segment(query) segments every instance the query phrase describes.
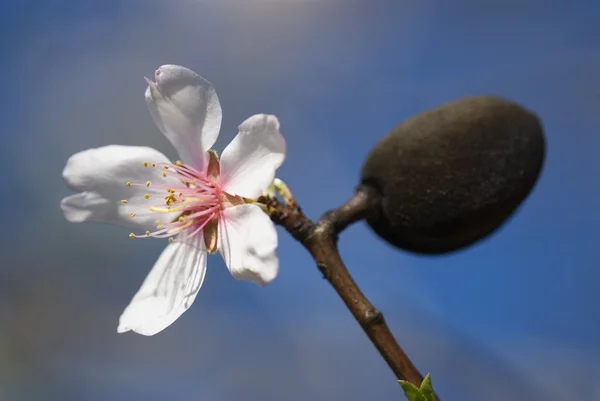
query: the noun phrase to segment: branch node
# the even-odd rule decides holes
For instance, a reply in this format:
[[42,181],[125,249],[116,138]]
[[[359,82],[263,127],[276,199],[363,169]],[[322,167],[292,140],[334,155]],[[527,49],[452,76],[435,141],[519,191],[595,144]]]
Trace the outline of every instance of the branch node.
[[329,273],[329,271],[326,263],[324,262],[317,261],[317,266],[320,272],[322,273],[323,279],[328,279]]
[[383,313],[378,310],[375,308],[370,308],[365,312],[364,319],[364,326],[369,327],[376,326],[374,325],[382,324],[385,322],[384,318]]

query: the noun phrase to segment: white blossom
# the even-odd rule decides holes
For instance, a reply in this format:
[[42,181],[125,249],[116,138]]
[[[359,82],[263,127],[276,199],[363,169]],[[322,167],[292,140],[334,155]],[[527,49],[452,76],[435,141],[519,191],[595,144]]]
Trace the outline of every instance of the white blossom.
[[156,124],[176,149],[181,159],[173,163],[153,148],[112,145],[86,150],[70,157],[63,172],[64,182],[78,194],[64,198],[60,203],[66,219],[72,222],[101,221],[134,227],[141,232],[129,234],[134,238],[168,238],[169,242],[140,288],[120,317],[118,332],[132,331],[145,335],[154,335],[169,326],[192,304],[204,280],[208,253],[220,252],[233,278],[251,281],[262,286],[274,280],[280,267],[276,256],[277,238],[275,227],[266,213],[254,202],[273,181],[276,170],[285,160],[286,145],[276,116],[261,114],[251,116],[239,126],[239,133],[224,150],[220,159],[211,149],[219,135],[222,113],[218,97],[212,85],[206,80],[187,68],[174,65],[163,65],[156,72],[154,81],[147,79],[146,102]]

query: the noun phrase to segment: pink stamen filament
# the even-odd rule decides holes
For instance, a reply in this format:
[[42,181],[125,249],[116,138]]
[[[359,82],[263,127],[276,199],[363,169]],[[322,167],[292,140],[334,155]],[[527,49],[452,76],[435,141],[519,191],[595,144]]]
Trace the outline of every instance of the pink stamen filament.
[[[153,164],[153,166],[161,167],[163,177],[174,177],[178,179],[177,184],[172,183],[168,184],[150,182],[142,183],[126,183],[130,187],[152,187],[149,194],[144,195],[145,199],[155,198],[163,198],[165,203],[130,204],[133,206],[148,210],[148,213],[132,213],[131,216],[146,217],[157,213],[164,214],[170,214],[177,213],[179,217],[169,223],[162,223],[157,219],[157,230],[152,232],[148,231],[144,234],[136,235],[132,233],[129,237],[142,238],[150,237],[157,238],[163,238],[172,237],[179,234],[187,239],[201,232],[213,219],[220,209],[220,190],[216,184],[193,167],[181,164]],[[166,191],[166,195],[159,193],[157,189]],[[148,167],[148,163],[143,164]]]
[[212,214],[200,225],[191,233],[187,234],[184,239],[190,238],[202,231],[210,221],[211,221],[214,214]]
[[[180,178],[186,178],[191,181],[192,185],[203,187],[208,190],[214,190],[215,186],[213,182],[208,179],[205,175],[199,172],[195,169],[189,166],[183,165],[179,166],[170,164],[162,164],[164,173],[166,171],[166,175],[173,176]],[[168,169],[164,169],[164,166],[170,167]]]

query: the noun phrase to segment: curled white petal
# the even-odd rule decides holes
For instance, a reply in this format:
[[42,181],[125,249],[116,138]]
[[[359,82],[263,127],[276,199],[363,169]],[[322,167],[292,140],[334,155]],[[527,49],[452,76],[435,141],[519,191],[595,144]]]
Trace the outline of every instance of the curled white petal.
[[61,207],[67,220],[71,222],[98,221],[110,221],[112,218],[111,214],[119,209],[115,207],[114,202],[101,196],[101,195],[95,192],[86,192],[88,191],[65,197],[61,202]]
[[[172,177],[162,177],[162,170],[158,167],[152,169],[151,164],[169,163],[168,158],[153,148],[115,145],[111,145],[78,152],[69,158],[63,171],[63,178],[70,188],[81,193],[66,197],[60,203],[67,220],[74,222],[93,221],[102,221],[144,229],[154,227],[157,219],[166,222],[174,217],[166,214],[149,214],[146,206],[157,202],[163,195],[161,191],[143,185],[148,181],[163,184],[172,182]],[[125,186],[127,182],[140,185]],[[145,199],[144,194],[150,195],[150,199]],[[135,217],[131,218],[130,213],[136,213]],[[144,167],[144,162],[148,163],[148,167]]]
[[251,198],[258,198],[273,180],[277,169],[284,162],[286,151],[286,145],[285,140],[279,130],[280,126],[278,119],[272,115],[258,114],[249,118],[239,126],[239,133],[225,149],[222,154],[220,162],[221,174],[221,183],[227,192],[233,194]]
[[143,335],[150,336],[154,335],[168,327],[188,309],[194,301],[205,277],[207,253],[201,245],[201,236],[197,236],[193,243],[175,242],[168,245],[160,256],[139,290],[121,315],[117,331],[122,333],[130,330]]
[[279,263],[276,252],[278,241],[276,229],[270,219],[257,205],[245,204],[225,209],[222,213],[218,227],[218,248],[223,257],[228,268],[233,277],[239,280],[245,280],[253,282],[258,285],[263,286],[270,282],[278,275]]
[[208,161],[207,152],[217,139],[221,124],[222,112],[219,100],[213,86],[206,80],[188,68],[175,65],[162,65],[155,73],[155,83],[147,79],[148,85],[145,94],[146,102],[155,123],[177,150],[183,162],[190,164],[204,172]]

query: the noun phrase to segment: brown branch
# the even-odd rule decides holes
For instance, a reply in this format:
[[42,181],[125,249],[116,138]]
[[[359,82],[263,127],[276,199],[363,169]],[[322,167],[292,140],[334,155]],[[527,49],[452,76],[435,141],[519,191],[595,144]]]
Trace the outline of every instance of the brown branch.
[[383,314],[374,307],[363,294],[345,266],[339,254],[337,247],[337,240],[338,234],[351,224],[364,218],[369,207],[369,200],[367,193],[359,190],[354,197],[340,207],[324,214],[316,224],[306,217],[296,204],[286,205],[273,198],[263,198],[259,201],[267,204],[270,211],[271,219],[277,224],[282,226],[298,241],[306,248],[313,257],[319,270],[329,282],[385,360],[398,379],[407,381],[419,386],[423,380],[422,376],[399,345],[391,333],[384,319]]

